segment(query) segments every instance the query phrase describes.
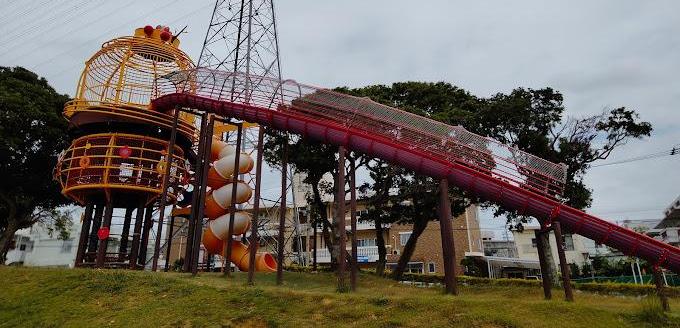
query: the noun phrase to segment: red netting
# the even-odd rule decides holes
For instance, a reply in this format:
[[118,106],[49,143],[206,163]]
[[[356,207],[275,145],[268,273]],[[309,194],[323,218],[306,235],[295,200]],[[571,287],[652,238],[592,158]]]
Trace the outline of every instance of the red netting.
[[492,139],[471,133],[460,126],[452,126],[404,111],[377,103],[367,98],[360,98],[324,89],[303,85],[291,80],[280,80],[258,77],[248,78],[244,73],[233,73],[199,68],[170,74],[158,82],[161,95],[181,92],[194,94],[212,99],[247,104],[274,110],[291,110],[318,120],[326,120],[380,135],[418,150],[428,152],[448,161],[462,164],[492,177],[553,197],[562,193],[566,177],[566,166],[550,162]]

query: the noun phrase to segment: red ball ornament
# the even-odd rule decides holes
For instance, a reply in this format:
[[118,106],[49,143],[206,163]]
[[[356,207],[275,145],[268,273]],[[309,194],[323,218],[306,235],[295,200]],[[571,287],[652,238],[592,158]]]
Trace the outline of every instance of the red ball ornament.
[[144,28],[144,33],[148,36],[152,35],[152,34],[154,30],[154,28],[150,25],[146,25]]
[[165,31],[171,32],[170,31],[170,30],[168,26],[166,26],[162,29]]
[[118,152],[120,157],[124,159],[130,158],[132,151],[126,144],[125,146],[121,147]]
[[99,240],[104,240],[108,238],[110,234],[110,230],[109,227],[103,227],[98,230],[97,235]]
[[162,31],[160,34],[160,36],[161,40],[165,41],[169,41],[171,37],[171,34],[167,31]]

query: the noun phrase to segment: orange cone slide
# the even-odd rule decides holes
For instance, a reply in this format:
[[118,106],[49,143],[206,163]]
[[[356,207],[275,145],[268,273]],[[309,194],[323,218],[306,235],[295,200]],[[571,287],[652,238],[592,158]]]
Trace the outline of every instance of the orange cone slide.
[[[208,185],[212,189],[206,196],[204,215],[209,219],[207,226],[203,233],[202,242],[209,254],[222,254],[228,237],[228,230],[230,219],[229,209],[231,205],[233,184],[231,180],[235,169],[236,149],[221,140],[213,139],[210,158],[214,161],[208,173]],[[243,271],[248,270],[250,265],[249,248],[239,241],[233,239],[231,245],[232,249],[230,261]],[[246,233],[251,226],[251,216],[248,212],[238,211],[234,214],[233,235],[240,235]],[[267,253],[256,254],[254,266],[257,271],[274,272],[277,268],[277,262],[271,254]],[[239,204],[247,202],[252,197],[252,190],[247,184],[241,181],[236,181],[236,197],[235,202]],[[254,163],[253,159],[246,153],[238,153],[239,158],[238,173],[243,174],[252,170]]]

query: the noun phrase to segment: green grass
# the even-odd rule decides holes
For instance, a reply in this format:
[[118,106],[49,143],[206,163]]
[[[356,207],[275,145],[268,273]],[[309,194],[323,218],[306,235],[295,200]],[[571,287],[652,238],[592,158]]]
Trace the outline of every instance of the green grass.
[[186,274],[77,269],[73,270],[0,267],[0,327],[47,326],[181,326],[300,327],[318,326],[397,327],[431,327],[442,326],[467,327],[680,327],[680,299],[671,299],[671,314],[665,314],[657,310],[658,304],[654,298],[606,296],[582,292],[576,292],[576,303],[563,302],[557,289],[554,301],[544,301],[539,287],[461,286],[459,296],[442,295],[440,288],[422,288],[406,286],[370,275],[361,275],[359,289],[356,293],[335,293],[335,276],[327,273],[286,273],[284,286],[275,286],[275,275],[258,273],[255,286],[245,286],[245,274],[237,273],[230,280],[218,274],[204,274],[194,277]]

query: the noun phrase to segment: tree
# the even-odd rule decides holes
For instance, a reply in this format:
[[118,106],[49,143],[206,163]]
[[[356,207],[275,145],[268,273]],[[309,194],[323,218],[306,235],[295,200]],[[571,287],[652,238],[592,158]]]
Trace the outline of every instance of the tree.
[[34,73],[20,67],[12,68],[0,67],[0,172],[4,173],[0,186],[0,264],[4,263],[8,251],[16,231],[40,223],[45,225],[49,231],[57,231],[62,239],[68,238],[69,216],[57,208],[70,202],[60,194],[59,186],[52,178],[52,172],[57,162],[58,154],[70,144],[70,138],[67,132],[67,123],[61,115],[64,104],[69,100],[68,96],[57,93],[44,78],[40,78]]
[[[311,186],[311,192],[307,197],[310,222],[321,226],[323,237],[331,256],[331,266],[335,266],[338,255],[334,247],[339,232],[336,232],[327,215],[325,197],[329,196],[333,197],[334,203],[337,203],[335,188],[337,184],[337,165],[338,159],[336,155],[338,150],[337,146],[322,144],[296,137],[289,138],[280,132],[268,131],[265,141],[264,150],[264,158],[270,166],[280,168],[282,148],[286,138],[288,143],[288,162],[296,172],[304,175],[303,182]],[[352,152],[347,155],[347,159],[355,158],[357,168],[365,166],[365,160],[356,153]],[[332,178],[332,183],[325,179],[329,174]],[[346,167],[346,177],[349,173],[350,168]]]
[[[471,132],[490,137],[553,162],[567,164],[566,181],[563,195],[559,197],[572,207],[583,209],[591,205],[591,192],[582,180],[593,161],[605,159],[615,150],[630,140],[649,136],[652,129],[650,123],[640,121],[637,113],[624,107],[609,110],[597,115],[581,118],[564,117],[563,95],[551,88],[535,89],[518,88],[507,94],[499,93],[488,98],[477,97],[462,89],[443,82],[434,83],[404,82],[389,86],[377,85],[356,89],[343,88],[339,90],[358,96],[369,97],[375,101],[402,109],[452,125],[461,125]],[[506,216],[511,228],[520,229],[529,218],[520,215],[515,211],[485,201],[482,206],[495,208],[495,216]],[[547,257],[552,257],[548,243],[545,243]]]

